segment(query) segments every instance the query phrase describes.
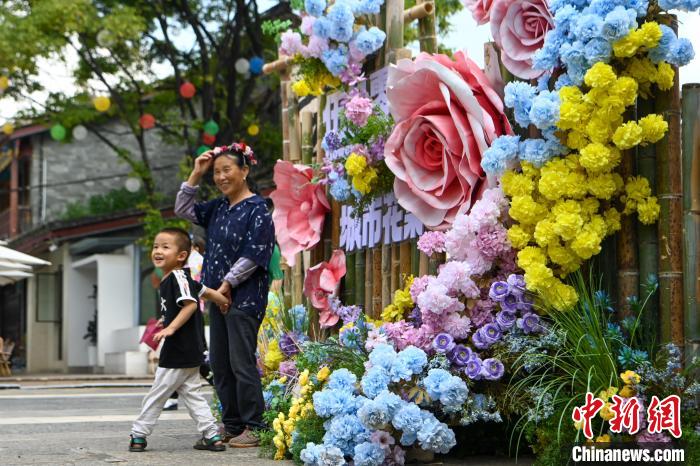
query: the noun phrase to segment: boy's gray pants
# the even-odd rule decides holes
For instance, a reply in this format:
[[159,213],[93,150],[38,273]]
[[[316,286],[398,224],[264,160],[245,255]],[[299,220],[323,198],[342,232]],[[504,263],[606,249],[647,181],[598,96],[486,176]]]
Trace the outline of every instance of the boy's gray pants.
[[198,367],[173,369],[158,367],[155,376],[154,382],[149,392],[144,398],[140,415],[133,424],[131,434],[135,437],[146,437],[150,435],[157,422],[165,403],[172,393],[176,391],[188,410],[191,417],[197,424],[197,429],[205,438],[209,439],[219,434],[219,430],[206,400],[200,391],[201,381]]

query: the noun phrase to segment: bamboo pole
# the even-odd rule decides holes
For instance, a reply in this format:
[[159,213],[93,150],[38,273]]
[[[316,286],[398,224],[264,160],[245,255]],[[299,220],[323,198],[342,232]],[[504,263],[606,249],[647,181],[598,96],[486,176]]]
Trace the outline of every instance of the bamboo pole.
[[700,297],[700,254],[697,249],[700,245],[700,83],[684,84],[682,91],[683,180],[685,240],[684,258],[685,324],[686,348],[686,364],[690,363],[695,356],[700,356],[700,307],[697,302]]
[[402,278],[411,274],[412,272],[411,263],[412,259],[411,244],[409,241],[404,241],[399,245],[400,268],[400,273]]
[[410,22],[414,20],[420,20],[432,15],[434,16],[434,5],[433,1],[427,1],[417,0],[414,6],[404,10],[403,15],[403,19],[405,23]]
[[326,130],[325,121],[324,123],[323,115],[326,105],[327,99],[325,94],[318,97],[317,128],[317,135],[316,150],[317,158],[316,162],[322,165],[325,154],[325,152],[322,146],[323,137],[325,136]]
[[293,305],[302,304],[303,296],[303,253],[297,253],[296,258],[295,264],[293,267],[293,290],[292,301]]
[[372,253],[373,273],[373,282],[374,284],[372,298],[372,317],[376,319],[380,316],[383,309],[382,304],[383,283],[382,266],[382,248],[380,246],[373,249]]
[[340,240],[340,226],[341,206],[339,202],[335,200],[331,199],[331,248],[334,250],[339,248]]
[[411,260],[411,272],[416,278],[420,274],[419,270],[420,262],[420,252],[417,247],[417,239],[410,240]]
[[367,310],[365,306],[365,265],[366,259],[364,250],[358,250],[355,255],[355,304],[363,306],[365,310]]
[[357,304],[355,297],[355,280],[356,258],[357,253],[354,252],[346,254],[346,274],[344,283],[343,298],[343,302],[347,305]]
[[438,47],[436,32],[435,8],[429,7],[433,2],[425,0],[417,0],[417,5],[413,8],[420,7],[428,13],[420,19],[418,23],[420,50],[429,53],[437,53]]
[[[658,200],[661,208],[658,222],[659,252],[660,326],[662,342],[672,341],[682,349],[684,342],[682,248],[683,240],[682,236],[683,218],[680,140],[680,88],[677,68],[674,67],[675,75],[673,88],[665,92],[659,92],[655,101],[656,111],[664,116],[669,125],[668,133],[657,145]],[[670,15],[660,19],[677,30],[677,22],[675,16]]]
[[386,20],[386,27],[385,32],[387,37],[386,42],[386,49],[385,53],[386,59],[386,63],[396,63],[397,59],[396,54],[397,50],[403,47],[404,22],[403,18],[404,0],[386,0],[385,4]]
[[364,307],[368,312],[372,312],[373,300],[373,281],[374,277],[373,270],[373,266],[372,251],[369,247],[365,251],[365,290]]
[[287,82],[288,89],[287,93],[288,105],[287,115],[288,123],[289,147],[289,160],[295,163],[301,162],[302,143],[301,145],[301,126],[300,122],[298,100],[291,88],[291,83]]
[[302,163],[306,165],[310,165],[314,158],[313,130],[313,113],[306,111],[301,113],[301,147]]
[[291,92],[290,85],[290,75],[288,70],[284,70],[286,71],[280,75],[280,81],[281,102],[282,108],[282,128],[283,144],[282,148],[283,152],[283,160],[290,161],[289,150],[290,141],[289,130],[289,120],[288,116],[289,110],[288,105],[289,101],[288,97],[288,93]]
[[388,306],[392,300],[390,275],[391,273],[391,246],[383,243],[381,247],[382,287],[382,308]]
[[[656,225],[645,225],[638,221],[638,252],[640,280],[646,281],[649,276],[658,274],[658,238]],[[653,194],[657,193],[656,182],[656,154],[654,145],[638,146],[638,174],[648,179]],[[643,335],[647,341],[655,341],[658,318],[658,292],[649,297],[642,289],[640,299],[642,301],[648,300],[642,319]],[[651,100],[639,99],[637,105],[639,119],[654,112],[654,105]]]
[[396,244],[392,244],[391,251],[391,293],[393,294],[400,286],[401,281],[400,278],[400,266],[399,245],[395,243]]
[[[631,311],[627,298],[634,296],[639,297],[639,269],[637,253],[637,240],[636,217],[628,214],[621,219],[621,228],[616,237],[616,260],[618,281],[617,294],[617,301],[621,319],[629,316]],[[635,175],[635,150],[624,150],[622,154],[622,158],[619,168],[620,174],[625,181]],[[636,111],[632,110],[625,113],[626,120],[636,120]]]
[[429,258],[425,253],[421,252],[418,253],[420,254],[419,261],[419,275],[427,275],[429,272],[429,263],[430,259]]

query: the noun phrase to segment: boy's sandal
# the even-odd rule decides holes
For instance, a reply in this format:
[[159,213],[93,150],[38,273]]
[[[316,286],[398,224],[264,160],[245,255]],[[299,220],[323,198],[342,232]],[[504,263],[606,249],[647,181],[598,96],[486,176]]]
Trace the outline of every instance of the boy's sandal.
[[225,451],[226,447],[219,435],[216,435],[211,438],[207,439],[203,437],[197,441],[193,448],[198,450],[221,451]]
[[139,437],[135,437],[131,436],[130,444],[129,447],[129,451],[132,452],[144,452],[147,446],[147,442],[145,438]]

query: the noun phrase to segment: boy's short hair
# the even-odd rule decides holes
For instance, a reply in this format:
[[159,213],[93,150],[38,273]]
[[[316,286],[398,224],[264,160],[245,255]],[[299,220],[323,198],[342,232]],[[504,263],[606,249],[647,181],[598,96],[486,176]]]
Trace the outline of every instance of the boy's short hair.
[[192,246],[192,242],[190,238],[189,233],[183,229],[178,227],[167,227],[160,230],[158,234],[165,233],[170,234],[174,236],[176,244],[178,248],[178,252],[186,251],[187,253],[184,263],[186,263],[190,253]]

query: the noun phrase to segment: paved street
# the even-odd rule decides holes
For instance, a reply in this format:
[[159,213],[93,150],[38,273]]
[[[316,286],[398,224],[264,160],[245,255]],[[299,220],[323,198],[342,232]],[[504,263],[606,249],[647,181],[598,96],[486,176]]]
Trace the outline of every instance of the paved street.
[[144,387],[110,387],[81,389],[0,390],[0,465],[90,465],[110,463],[123,463],[143,465],[176,465],[185,464],[212,465],[221,464],[282,466],[286,463],[264,460],[257,457],[257,449],[230,449],[221,453],[195,451],[192,446],[198,437],[194,424],[183,407],[177,411],[164,413],[154,433],[149,439],[149,450],[143,453],[129,453],[127,449],[131,422],[138,413],[141,401],[148,388]]

